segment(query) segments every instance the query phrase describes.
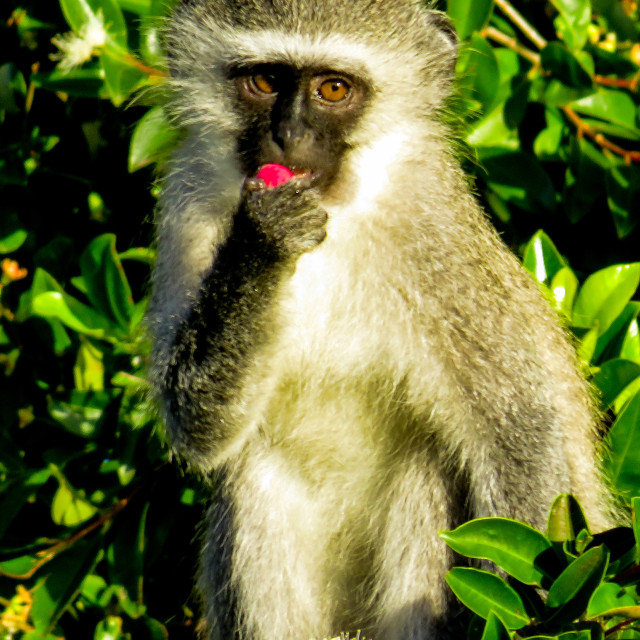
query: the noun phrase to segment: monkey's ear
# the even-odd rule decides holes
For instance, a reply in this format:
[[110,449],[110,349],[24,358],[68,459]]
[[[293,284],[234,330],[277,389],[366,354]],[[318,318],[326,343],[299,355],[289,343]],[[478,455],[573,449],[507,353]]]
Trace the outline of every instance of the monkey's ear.
[[435,33],[444,55],[449,58],[451,71],[453,72],[457,58],[459,38],[456,31],[449,17],[444,13],[436,11],[428,11],[426,14],[426,21],[431,37]]

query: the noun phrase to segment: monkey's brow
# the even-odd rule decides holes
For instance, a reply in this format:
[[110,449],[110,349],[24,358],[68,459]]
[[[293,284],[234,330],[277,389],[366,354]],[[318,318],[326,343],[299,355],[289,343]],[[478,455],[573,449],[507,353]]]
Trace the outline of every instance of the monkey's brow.
[[232,78],[259,73],[266,74],[271,74],[284,79],[299,76],[305,73],[312,75],[336,75],[349,80],[353,78],[353,73],[332,66],[324,65],[315,65],[303,66],[293,65],[283,62],[238,62],[232,63],[227,66],[227,77]]

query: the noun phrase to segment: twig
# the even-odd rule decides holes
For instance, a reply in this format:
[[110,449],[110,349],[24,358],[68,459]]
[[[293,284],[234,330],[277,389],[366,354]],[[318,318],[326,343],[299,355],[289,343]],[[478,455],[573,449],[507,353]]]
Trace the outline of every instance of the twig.
[[639,621],[636,619],[627,619],[604,631],[606,636],[610,635],[618,631],[625,629],[629,627],[633,624]]
[[515,37],[508,36],[494,27],[488,26],[482,31],[482,35],[512,50],[531,62],[536,67],[540,65],[540,55],[529,49],[521,45]]
[[547,42],[529,22],[506,0],[495,0],[496,5],[500,8],[523,33],[526,37],[534,43],[539,50],[546,46]]
[[622,78],[611,78],[607,76],[598,75],[594,75],[593,79],[596,83],[607,86],[610,86],[627,89],[634,92],[638,90],[638,84],[640,80],[640,71],[630,80]]
[[601,147],[608,150],[624,159],[625,163],[628,165],[634,162],[640,163],[640,151],[629,151],[613,143],[602,134],[598,132],[588,124],[581,119],[572,108],[568,106],[561,107],[565,114],[578,129],[578,137],[585,135],[595,141]]
[[[112,519],[127,506],[144,485],[142,481],[129,495],[119,501],[105,513],[90,524],[76,532],[67,538],[60,540],[48,548],[41,551],[36,554],[40,558],[32,568],[27,572],[23,574],[12,574],[0,569],[0,576],[4,576],[12,579],[21,580],[26,580],[30,578],[44,565],[70,546],[107,522]],[[154,473],[161,469],[167,463],[160,463],[153,470]]]

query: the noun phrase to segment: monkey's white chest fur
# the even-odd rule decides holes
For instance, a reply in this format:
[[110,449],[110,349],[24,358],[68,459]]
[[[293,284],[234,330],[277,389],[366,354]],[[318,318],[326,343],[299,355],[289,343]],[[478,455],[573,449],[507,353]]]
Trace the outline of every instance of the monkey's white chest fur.
[[279,309],[282,320],[277,339],[269,348],[270,357],[265,358],[269,371],[264,388],[261,432],[313,483],[333,491],[336,486],[355,483],[366,485],[373,468],[384,461],[378,459],[381,452],[394,447],[380,447],[381,440],[392,439],[407,423],[400,388],[404,376],[403,367],[411,322],[403,300],[386,279],[377,248],[374,255],[368,231],[360,222],[344,215],[333,215],[326,240],[316,249],[301,257],[291,278],[282,284]]

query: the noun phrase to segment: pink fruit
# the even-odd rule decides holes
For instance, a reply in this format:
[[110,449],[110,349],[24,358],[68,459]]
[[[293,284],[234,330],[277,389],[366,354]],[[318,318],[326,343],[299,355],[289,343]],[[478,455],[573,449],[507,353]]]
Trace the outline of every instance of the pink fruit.
[[260,168],[255,177],[259,178],[263,180],[268,188],[272,188],[287,182],[294,176],[293,172],[283,165],[275,164],[266,164]]

